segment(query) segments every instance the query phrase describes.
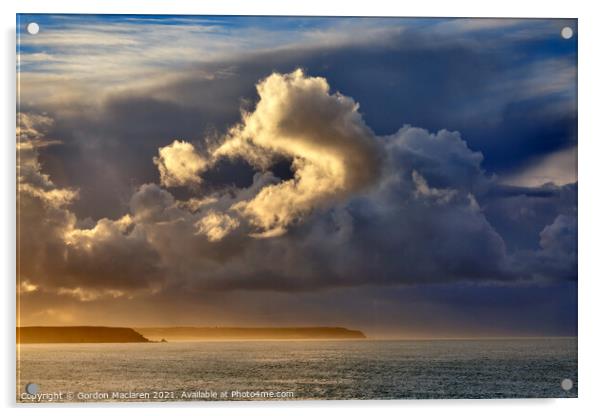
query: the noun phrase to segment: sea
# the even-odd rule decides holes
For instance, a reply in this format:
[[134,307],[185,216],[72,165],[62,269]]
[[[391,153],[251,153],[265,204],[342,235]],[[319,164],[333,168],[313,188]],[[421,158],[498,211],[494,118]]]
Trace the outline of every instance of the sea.
[[24,344],[17,347],[17,401],[22,403],[51,402],[153,402],[223,400],[335,400],[358,399],[429,399],[554,398],[577,397],[577,338],[521,338],[516,339],[442,340],[406,341],[393,340],[275,341],[214,341],[118,344]]

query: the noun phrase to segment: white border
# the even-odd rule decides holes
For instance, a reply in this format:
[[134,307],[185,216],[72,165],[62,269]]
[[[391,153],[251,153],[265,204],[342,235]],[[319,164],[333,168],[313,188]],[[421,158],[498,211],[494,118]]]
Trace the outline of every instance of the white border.
[[490,16],[503,17],[575,17],[584,8],[574,2],[546,1],[545,7],[518,0],[509,0],[494,3],[468,0],[444,1],[423,0],[419,2],[395,2],[383,0],[372,0],[368,2],[355,2],[336,0],[327,1],[307,0],[296,2],[286,2],[275,0],[264,0],[248,1],[240,0],[198,1],[176,0],[156,2],[145,0],[101,0],[93,3],[73,0],[58,0],[48,1],[20,0],[18,10],[23,13],[65,12],[70,13],[110,13],[191,14],[240,15],[289,15],[354,16],[432,16],[455,17]]
[[[3,334],[1,347],[4,362],[0,385],[3,406],[14,412],[15,382],[14,369],[15,269],[15,157],[14,136],[15,114],[15,13],[92,13],[278,15],[330,15],[381,16],[564,17],[579,18],[579,322],[579,398],[559,400],[487,400],[304,402],[280,403],[204,403],[156,408],[145,405],[130,406],[122,405],[86,406],[87,414],[104,414],[109,411],[138,411],[147,415],[160,415],[184,412],[189,413],[231,414],[243,411],[249,415],[327,413],[334,411],[363,416],[367,411],[396,415],[418,411],[425,414],[466,415],[474,414],[503,415],[528,412],[550,415],[587,414],[600,407],[598,390],[602,376],[599,355],[601,303],[598,298],[602,292],[599,248],[600,218],[602,211],[599,181],[602,177],[598,155],[602,154],[598,126],[601,94],[599,76],[602,72],[599,41],[602,37],[602,15],[596,12],[595,2],[558,1],[532,2],[521,0],[508,0],[495,2],[462,0],[446,1],[393,2],[382,0],[352,3],[344,0],[304,0],[299,2],[231,0],[213,1],[174,0],[164,1],[134,0],[99,0],[95,2],[78,0],[5,0],[0,2],[2,23],[1,62],[3,98],[0,102],[3,131],[0,168],[3,194],[0,219],[2,234],[0,254],[3,268],[2,309]],[[20,408],[20,413],[59,414],[82,414],[74,405],[51,408]]]

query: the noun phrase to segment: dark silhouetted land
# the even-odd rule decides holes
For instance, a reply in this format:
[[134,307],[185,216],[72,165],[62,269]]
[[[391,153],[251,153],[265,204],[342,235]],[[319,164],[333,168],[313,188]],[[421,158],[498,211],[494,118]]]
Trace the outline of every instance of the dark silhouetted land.
[[149,340],[131,328],[119,327],[79,326],[48,327],[44,326],[39,326],[35,327],[17,327],[16,339],[18,343],[26,344],[27,343],[120,343],[149,342]]
[[230,339],[238,339],[242,340],[257,339],[363,339],[367,337],[359,330],[352,330],[341,327],[260,327],[254,328],[250,327],[155,327],[151,328],[134,328],[141,334],[151,339],[159,339],[164,338],[169,341],[176,340]]

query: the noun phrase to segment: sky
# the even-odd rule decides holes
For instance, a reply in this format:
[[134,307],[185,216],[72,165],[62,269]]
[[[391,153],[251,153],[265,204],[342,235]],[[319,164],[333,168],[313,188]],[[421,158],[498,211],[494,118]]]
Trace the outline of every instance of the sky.
[[[18,325],[225,326],[342,326],[358,329],[373,337],[435,337],[577,335],[577,20],[548,19],[480,19],[80,15],[18,15],[17,23]],[[41,27],[38,35],[27,34],[26,25],[35,21]],[[559,34],[564,26],[572,27],[574,36],[567,40]]]

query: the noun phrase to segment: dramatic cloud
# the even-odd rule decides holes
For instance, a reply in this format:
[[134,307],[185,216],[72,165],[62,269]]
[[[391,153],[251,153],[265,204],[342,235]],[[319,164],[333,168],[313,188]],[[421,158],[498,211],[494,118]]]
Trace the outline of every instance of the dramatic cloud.
[[[57,187],[42,171],[35,146],[51,141],[46,132],[54,122],[46,116],[21,114],[19,153],[20,227],[19,231],[21,291],[25,294],[53,293],[86,301],[153,294],[233,289],[264,289],[291,291],[370,285],[394,285],[472,282],[556,281],[576,278],[576,213],[573,207],[577,187],[548,185],[529,189],[506,187],[481,167],[485,156],[470,149],[459,133],[442,130],[436,133],[406,125],[390,136],[376,136],[363,120],[355,100],[330,90],[327,80],[296,71],[286,74],[275,73],[257,83],[258,100],[253,110],[242,111],[242,120],[222,135],[208,138],[209,146],[203,150],[182,139],[160,148],[153,160],[159,172],[159,184],[148,183],[137,188],[128,200],[128,213],[112,219],[79,218],[72,209],[78,190]],[[204,180],[225,161],[235,164],[242,160],[256,170],[250,186],[207,187]],[[524,232],[533,223],[526,211],[531,210],[546,221],[520,239],[533,242],[530,247],[508,247],[513,238],[491,224],[513,222]],[[273,173],[283,163],[290,165],[291,177],[280,177]],[[186,192],[164,189],[186,187]]]
[[[204,151],[181,139],[159,149],[154,161],[163,187],[188,187],[191,194],[179,197],[156,184],[141,185],[129,200],[129,213],[115,219],[79,219],[69,207],[78,191],[55,186],[37,161],[36,144],[49,141],[44,132],[53,124],[47,117],[22,114],[20,120],[20,249],[27,255],[20,260],[22,293],[38,293],[41,289],[84,301],[181,290],[194,291],[205,289],[274,289],[284,291],[311,290],[342,286],[494,281],[575,279],[576,268],[576,214],[559,212],[535,233],[533,249],[509,250],[504,238],[488,220],[487,209],[506,219],[508,210],[495,201],[507,190],[482,169],[483,155],[470,149],[458,133],[442,130],[435,134],[407,125],[391,136],[376,136],[364,122],[353,99],[332,91],[324,78],[310,77],[298,70],[288,74],[273,74],[257,84],[258,100],[253,111],[243,111],[242,120]],[[257,170],[250,187],[205,188],[203,180],[223,160],[244,160]],[[290,164],[292,178],[283,180],[270,171],[283,160]],[[549,184],[544,190],[532,190],[542,203],[542,195],[557,195],[562,189]],[[519,203],[527,208],[529,199]]]
[[[212,164],[221,158],[242,158],[260,170],[268,170],[277,160],[285,158],[292,160],[293,179],[266,186],[250,200],[240,201],[229,208],[248,219],[258,230],[256,237],[272,237],[285,233],[287,226],[318,207],[325,207],[373,184],[379,177],[381,166],[381,150],[373,133],[365,124],[358,110],[359,106],[350,98],[337,93],[331,94],[327,80],[317,77],[306,77],[300,69],[288,74],[272,74],[257,85],[259,100],[254,111],[243,114],[243,122],[232,128],[221,144],[210,152]],[[201,181],[198,174],[209,167],[207,161],[195,151],[190,143],[177,141],[159,150],[159,157],[154,159],[161,173],[161,183],[166,186],[198,185]],[[209,227],[218,234],[211,233],[213,239],[220,239],[230,230],[237,227],[237,221],[224,214],[218,215],[213,212],[211,220],[201,222],[201,232]],[[220,232],[214,227],[218,224],[228,225],[218,227]]]

